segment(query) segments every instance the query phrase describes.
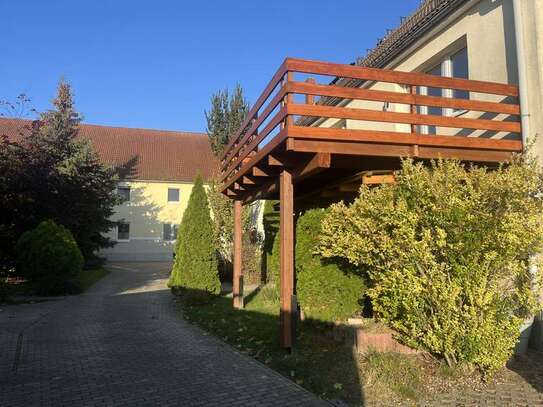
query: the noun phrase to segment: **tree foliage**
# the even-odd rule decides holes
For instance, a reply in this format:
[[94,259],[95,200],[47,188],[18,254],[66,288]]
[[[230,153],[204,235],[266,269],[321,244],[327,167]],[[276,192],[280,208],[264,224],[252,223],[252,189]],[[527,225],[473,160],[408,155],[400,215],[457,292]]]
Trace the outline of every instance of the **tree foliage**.
[[442,356],[451,364],[462,362],[473,363],[488,373],[504,365],[518,339],[520,326],[535,306],[534,277],[529,270],[530,259],[541,250],[543,234],[543,179],[540,167],[533,158],[524,155],[509,165],[493,170],[482,168],[466,168],[456,161],[437,161],[428,167],[405,160],[395,185],[386,185],[373,189],[363,186],[353,205],[335,204],[324,221],[319,253],[326,257],[342,257],[354,265],[368,271],[371,283],[369,293],[375,313],[399,332],[404,342]]
[[168,286],[174,289],[186,289],[206,293],[219,294],[221,289],[218,271],[218,264],[214,244],[214,238],[213,227],[208,200],[201,175],[197,175],[192,190],[187,207],[182,218],[178,233],[175,251],[176,255]]
[[103,234],[115,225],[109,219],[118,200],[114,191],[117,179],[114,171],[102,164],[88,142],[77,137],[81,118],[74,108],[73,99],[70,85],[61,80],[52,109],[41,114],[39,119],[25,124],[16,140],[3,137],[0,141],[0,191],[2,195],[0,215],[0,229],[1,261],[4,266],[13,263],[15,244],[23,232],[35,227],[44,220],[50,219],[68,228],[74,236],[86,260],[91,260],[96,249],[113,245]]
[[211,100],[211,108],[210,112],[205,112],[207,123],[207,132],[212,150],[217,157],[222,154],[224,147],[228,144],[230,137],[238,131],[246,117],[249,111],[249,105],[243,94],[243,88],[238,84],[235,88],[234,92],[231,96],[227,88],[212,95]]
[[17,270],[20,275],[28,279],[33,285],[37,293],[43,295],[57,295],[77,291],[78,288],[73,280],[81,270],[83,263],[83,257],[70,231],[62,226],[56,224],[52,221],[42,221],[35,229],[25,232],[20,238],[17,245]]

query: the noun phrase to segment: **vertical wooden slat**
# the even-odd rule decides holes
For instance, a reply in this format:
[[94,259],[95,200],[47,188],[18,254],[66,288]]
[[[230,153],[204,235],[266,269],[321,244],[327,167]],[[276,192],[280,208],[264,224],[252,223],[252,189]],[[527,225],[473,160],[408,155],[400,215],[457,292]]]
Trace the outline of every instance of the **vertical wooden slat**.
[[[413,156],[416,157],[419,155],[419,146],[415,144],[413,146]],[[410,88],[410,92],[413,96],[417,94],[417,86],[411,84]],[[417,114],[417,106],[411,103],[410,108],[410,113],[413,114]],[[413,124],[411,124],[411,133],[417,133],[417,125]]]
[[[308,94],[306,94],[305,97],[305,103],[308,104],[314,104],[314,95]],[[305,82],[311,84],[315,84],[316,82],[314,78],[310,77],[308,78],[307,78]]]
[[[288,93],[285,97],[285,104],[288,105],[293,103],[294,101],[294,96],[292,93]],[[285,126],[290,126],[294,124],[293,116],[289,115],[288,115],[285,120]],[[290,82],[294,81],[294,73],[290,71],[288,71],[286,75],[286,79],[287,83]]]
[[233,299],[233,304],[234,308],[243,308],[244,304],[243,299],[243,284],[242,261],[242,222],[241,218],[242,204],[240,200],[234,200],[234,218],[233,255],[233,283],[232,287]]
[[294,294],[294,284],[295,280],[294,269],[294,219],[292,174],[290,170],[285,168],[280,175],[280,338],[282,347],[291,349],[293,345],[294,333],[295,315]]

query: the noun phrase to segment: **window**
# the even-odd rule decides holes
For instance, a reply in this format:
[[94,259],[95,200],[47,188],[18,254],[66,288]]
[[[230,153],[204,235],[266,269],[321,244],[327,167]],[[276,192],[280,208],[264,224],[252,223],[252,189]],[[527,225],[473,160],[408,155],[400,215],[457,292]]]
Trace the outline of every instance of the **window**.
[[[469,79],[468,59],[467,48],[461,50],[446,56],[435,66],[425,72],[432,75]],[[451,97],[463,99],[469,99],[469,91],[435,88],[424,86],[419,86],[417,92],[423,95],[443,97]],[[438,107],[418,106],[418,113],[422,114],[452,116],[454,113],[463,112],[447,108],[443,109]],[[436,134],[436,130],[435,126],[425,126],[419,126],[419,131],[424,134]]]
[[178,188],[168,188],[168,202],[179,202],[179,196],[180,196]]
[[172,241],[176,240],[177,235],[178,231],[178,225],[176,224],[163,224],[163,240],[166,241]]
[[126,241],[130,240],[130,224],[128,223],[122,222],[118,222],[117,227],[117,240],[120,241]]
[[121,201],[122,203],[131,201],[130,200],[130,187],[124,186],[121,186],[117,187],[117,194],[121,197]]

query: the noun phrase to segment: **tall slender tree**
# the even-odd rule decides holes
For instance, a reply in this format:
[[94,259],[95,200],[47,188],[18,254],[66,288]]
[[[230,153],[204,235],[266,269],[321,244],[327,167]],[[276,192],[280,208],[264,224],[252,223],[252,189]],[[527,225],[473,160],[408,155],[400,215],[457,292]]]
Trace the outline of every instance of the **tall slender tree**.
[[213,226],[206,192],[204,188],[202,176],[198,174],[194,183],[186,210],[183,214],[177,237],[175,262],[170,276],[169,285],[173,290],[186,289],[204,293],[219,294],[221,287],[218,272],[218,264],[214,245]]

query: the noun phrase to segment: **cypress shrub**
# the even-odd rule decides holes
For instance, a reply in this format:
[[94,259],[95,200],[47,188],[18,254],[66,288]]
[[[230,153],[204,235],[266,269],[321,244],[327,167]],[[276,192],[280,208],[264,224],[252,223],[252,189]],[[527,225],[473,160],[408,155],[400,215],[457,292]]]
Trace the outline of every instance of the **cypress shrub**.
[[321,230],[321,224],[328,210],[322,209],[309,209],[298,218],[296,229],[296,247],[295,251],[297,280],[297,296],[306,316],[310,318],[328,322],[345,319],[362,308],[360,299],[364,296],[365,286],[363,278],[357,273],[355,268],[342,261],[334,259],[323,259],[317,252]]
[[263,274],[266,281],[277,281],[279,274],[279,258],[280,254],[279,239],[279,211],[274,208],[279,201],[273,200],[267,200],[264,206],[263,221],[264,235],[262,263]]
[[210,213],[208,200],[201,175],[198,174],[195,180],[186,210],[183,215],[178,234],[176,246],[176,255],[174,264],[168,284],[173,290],[186,289],[201,293],[220,294],[221,286],[218,271],[218,262],[215,250],[213,225]]
[[32,283],[36,292],[41,295],[57,295],[80,290],[73,280],[82,269],[83,263],[83,257],[70,231],[50,220],[41,222],[35,229],[25,232],[20,238],[16,247],[17,259],[17,272]]

